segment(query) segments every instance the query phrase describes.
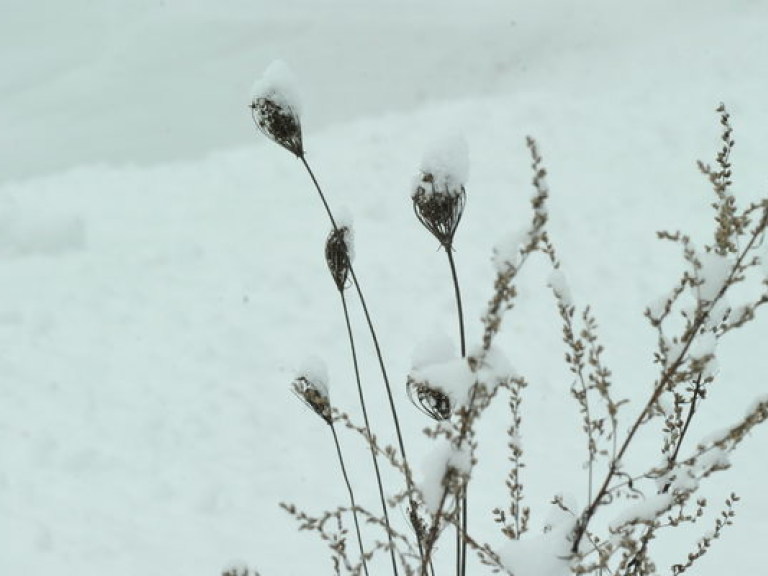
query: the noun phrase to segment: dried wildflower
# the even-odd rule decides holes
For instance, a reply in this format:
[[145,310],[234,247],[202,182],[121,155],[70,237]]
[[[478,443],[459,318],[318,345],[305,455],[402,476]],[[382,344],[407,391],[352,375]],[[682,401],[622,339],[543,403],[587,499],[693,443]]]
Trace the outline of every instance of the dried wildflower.
[[294,81],[291,73],[283,63],[278,61],[273,63],[266,71],[263,77],[255,85],[250,106],[253,119],[258,129],[268,137],[300,158],[304,156],[298,99],[295,95]]
[[426,414],[432,418],[439,421],[449,419],[452,413],[452,408],[450,399],[448,395],[424,381],[419,381],[409,376],[406,384],[409,397],[412,403]]
[[298,116],[292,108],[269,97],[264,97],[253,100],[250,106],[254,121],[261,132],[274,141],[299,157],[304,156],[301,128]]
[[294,391],[299,398],[328,424],[332,425],[331,407],[327,387],[323,381],[319,379],[313,379],[308,375],[300,375],[293,381],[292,386]]
[[456,230],[461,219],[465,204],[465,189],[463,185],[445,182],[441,184],[433,173],[423,171],[412,195],[414,211],[419,220],[438,240],[446,250],[450,250]]
[[351,228],[346,225],[340,225],[332,230],[327,239],[325,249],[325,256],[327,264],[336,285],[340,292],[344,290],[347,286],[353,253],[352,244],[352,235]]

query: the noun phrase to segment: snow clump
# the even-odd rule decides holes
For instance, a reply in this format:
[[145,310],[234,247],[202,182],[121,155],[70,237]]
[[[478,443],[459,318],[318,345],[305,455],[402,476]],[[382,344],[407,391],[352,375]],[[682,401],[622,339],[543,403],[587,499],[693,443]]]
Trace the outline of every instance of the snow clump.
[[446,486],[446,480],[450,479],[450,471],[467,480],[471,472],[472,464],[471,450],[468,445],[457,446],[450,441],[442,440],[428,456],[425,460],[423,469],[424,473],[423,480],[420,484],[420,489],[427,509],[433,514],[437,513],[444,493],[447,488],[450,492],[450,486]]
[[424,154],[420,167],[421,176],[418,183],[413,186],[414,193],[418,190],[425,175],[432,175],[432,193],[439,193],[458,194],[468,181],[469,168],[468,143],[462,134],[448,134],[433,141]]
[[251,91],[252,100],[267,99],[281,106],[292,109],[296,114],[300,114],[302,105],[297,80],[290,68],[281,60],[274,60],[267,68],[261,77],[254,82]]

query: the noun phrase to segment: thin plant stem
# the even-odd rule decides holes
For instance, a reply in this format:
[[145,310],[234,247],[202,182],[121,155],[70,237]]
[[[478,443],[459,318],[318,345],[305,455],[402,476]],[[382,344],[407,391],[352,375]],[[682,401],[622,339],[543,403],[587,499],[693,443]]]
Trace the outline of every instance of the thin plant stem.
[[[353,267],[350,262],[349,272],[359,298],[374,346],[388,399],[403,465],[407,488],[409,503],[412,510],[417,510],[417,505],[414,499],[414,486],[410,468],[407,457],[399,420],[395,406],[388,375],[376,332],[360,284]],[[298,156],[307,171],[319,195],[334,230],[338,229],[335,219],[320,185],[304,155]],[[419,538],[418,544],[420,556],[423,562],[424,555],[423,544]]]
[[353,488],[349,479],[335,426],[332,421],[330,427],[333,435],[334,441],[342,472],[348,491],[352,509],[356,533],[361,556],[361,560],[365,574],[369,576],[367,564],[364,550],[362,540]]
[[450,267],[454,289],[459,327],[461,354],[462,358],[466,357],[466,342],[464,320],[463,310],[460,290],[455,262],[453,255],[452,245],[445,248]]
[[[412,508],[415,510],[416,504],[413,498],[414,487],[410,469],[407,460],[404,443],[399,422],[399,418],[395,407],[388,376],[384,362],[378,339],[363,293],[354,270],[350,265],[350,273],[360,301],[373,343],[384,382],[390,408],[396,432],[399,448],[402,456],[408,491],[409,502]],[[420,554],[422,547],[421,542],[419,542]]]
[[375,449],[372,441],[370,441],[372,435],[361,381],[358,361],[354,337],[351,325],[347,302],[343,290],[339,290],[340,294],[351,351],[357,388],[366,431],[369,437],[369,446],[371,453],[386,529],[389,542],[390,553],[394,574],[397,576],[398,572],[391,526],[386,501],[384,494],[381,474]]
[[[701,393],[701,382],[703,374],[700,372],[695,383],[687,417],[675,448],[670,460],[670,464],[673,465],[676,463],[682,444],[696,410],[697,405],[697,401]],[[668,489],[665,486],[665,493]]]
[[317,191],[334,230],[338,229],[335,219],[328,203],[316,177],[313,172],[304,155],[301,155],[300,159],[309,175]]
[[[467,545],[466,540],[462,534],[467,534],[468,524],[468,506],[467,488],[465,485],[463,494],[459,504],[460,517],[461,527],[456,526],[457,552],[457,576],[465,576],[466,572],[466,561]],[[455,296],[459,329],[461,355],[464,359],[466,356],[466,341],[463,310],[460,289],[453,251],[452,245],[450,244],[445,247],[451,272]]]

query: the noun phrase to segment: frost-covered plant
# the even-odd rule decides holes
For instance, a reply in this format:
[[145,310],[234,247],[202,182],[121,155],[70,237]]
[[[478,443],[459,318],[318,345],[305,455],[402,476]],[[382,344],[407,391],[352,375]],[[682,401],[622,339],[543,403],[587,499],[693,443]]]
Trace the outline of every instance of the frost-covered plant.
[[[730,466],[728,456],[754,427],[768,419],[768,396],[758,400],[741,420],[690,447],[690,425],[717,376],[716,351],[721,339],[754,319],[759,308],[768,302],[768,279],[749,283],[761,261],[756,252],[768,229],[768,199],[740,208],[732,191],[730,155],[734,145],[728,113],[721,105],[722,145],[714,166],[698,164],[714,189],[715,230],[712,241],[700,246],[681,231],[660,231],[657,236],[680,247],[686,266],[666,297],[644,312],[658,339],[654,359],[659,371],[647,397],[632,417],[627,401],[616,396],[612,373],[604,360],[597,320],[590,307],[573,302],[555,245],[547,229],[549,188],[536,141],[527,139],[533,170],[532,216],[526,229],[499,244],[492,255],[496,270],[492,294],[482,315],[482,337],[473,348],[466,345],[458,277],[453,256],[454,238],[466,201],[466,144],[446,143],[426,155],[412,190],[413,207],[419,221],[434,235],[448,256],[458,311],[460,355],[454,353],[452,342],[424,345],[417,352],[405,387],[412,401],[433,420],[424,433],[434,442],[432,462],[422,483],[413,480],[386,367],[359,280],[354,271],[351,218],[335,216],[304,154],[297,103],[283,67],[271,67],[257,86],[251,103],[256,127],[303,162],[332,225],[325,247],[325,259],[341,298],[364,423],[360,425],[331,406],[324,379],[315,372],[300,374],[294,384],[295,393],[331,428],[351,503],[313,516],[288,503],[281,506],[299,521],[300,529],[316,532],[331,548],[333,573],[367,574],[369,561],[380,552],[390,557],[392,574],[435,576],[434,558],[449,526],[456,531],[455,575],[465,576],[468,548],[492,571],[521,576],[533,574],[576,574],[650,576],[659,572],[653,543],[678,527],[698,522],[709,503],[697,494],[702,480]],[[554,496],[544,534],[532,535],[529,526],[533,511],[524,502],[524,449],[520,437],[527,380],[511,368],[496,343],[505,318],[516,303],[518,278],[530,257],[539,254],[551,264],[549,283],[561,320],[566,364],[574,377],[570,392],[580,413],[585,443],[586,505],[581,508],[560,495]],[[467,494],[477,462],[477,422],[498,397],[506,397],[511,415],[507,432],[510,468],[506,480],[510,501],[492,511],[492,517],[509,544],[502,550],[478,540],[467,519]],[[375,349],[394,426],[395,446],[381,442],[371,428],[346,299],[348,287],[355,287]],[[382,511],[376,514],[357,505],[336,432],[336,422],[361,438],[370,449]],[[731,493],[713,527],[669,570],[676,575],[688,571],[732,522],[739,497]],[[660,461],[630,467],[624,459],[642,431],[661,424]],[[386,491],[394,495],[387,502],[379,464],[380,459],[399,472],[404,484]],[[734,308],[727,299],[733,287],[740,284],[757,289],[747,304]],[[360,556],[356,558],[347,545],[346,521],[354,521]],[[399,529],[390,519],[389,508],[403,506],[409,527]],[[358,517],[370,526],[367,552]]]

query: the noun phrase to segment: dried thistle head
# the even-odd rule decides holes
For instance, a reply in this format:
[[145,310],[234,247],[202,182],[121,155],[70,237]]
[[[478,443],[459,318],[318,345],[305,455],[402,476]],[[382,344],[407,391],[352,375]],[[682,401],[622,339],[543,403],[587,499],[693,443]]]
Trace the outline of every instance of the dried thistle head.
[[423,412],[435,420],[439,421],[448,420],[451,416],[453,408],[449,396],[442,391],[426,382],[417,380],[409,375],[406,384],[408,395],[412,403]]
[[299,115],[299,101],[296,95],[292,74],[282,62],[277,61],[270,65],[262,77],[254,86],[252,99],[250,107],[254,122],[259,130],[272,140],[300,158],[304,156],[301,126]]
[[412,196],[414,211],[419,220],[438,240],[445,249],[450,249],[458,225],[463,213],[465,202],[465,184],[468,173],[468,153],[466,140],[461,135],[449,135],[432,143],[423,157],[419,176],[413,187]]
[[433,173],[422,173],[412,197],[414,212],[419,220],[438,240],[444,248],[451,249],[455,233],[462,216],[465,204],[465,189],[463,185],[450,186],[444,183],[441,187]]
[[353,237],[351,225],[347,219],[337,218],[338,224],[330,233],[326,241],[325,250],[325,257],[330,272],[339,291],[343,291],[348,285],[349,275],[354,254]]
[[291,384],[294,392],[301,401],[323,419],[327,424],[332,425],[332,413],[328,390],[325,365],[320,361],[316,359],[306,362],[304,367]]

